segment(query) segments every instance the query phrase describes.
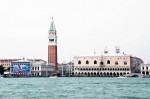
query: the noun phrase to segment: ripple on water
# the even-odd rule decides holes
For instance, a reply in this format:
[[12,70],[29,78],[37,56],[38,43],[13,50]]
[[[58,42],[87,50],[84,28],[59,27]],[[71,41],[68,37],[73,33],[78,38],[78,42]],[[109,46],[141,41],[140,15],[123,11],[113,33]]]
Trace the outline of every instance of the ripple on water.
[[0,99],[49,99],[76,99],[74,98],[81,99],[149,99],[150,95],[150,79],[140,79],[130,78],[124,79],[110,78],[106,78],[90,77],[92,78],[84,77],[76,77],[72,78],[66,77],[68,78],[63,77],[63,78],[54,79],[44,78],[17,78],[5,79],[1,80],[0,85],[1,83],[0,89],[1,87],[0,94]]

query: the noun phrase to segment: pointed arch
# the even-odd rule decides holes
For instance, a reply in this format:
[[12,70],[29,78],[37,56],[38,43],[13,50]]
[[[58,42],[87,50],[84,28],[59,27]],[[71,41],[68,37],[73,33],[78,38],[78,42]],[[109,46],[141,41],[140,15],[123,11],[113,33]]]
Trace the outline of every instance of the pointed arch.
[[104,65],[104,63],[102,62],[100,62],[100,65]]
[[85,74],[86,75],[87,75],[86,71]]
[[117,62],[116,60],[115,65],[118,65],[118,61]]
[[107,64],[110,64],[110,60],[109,61],[108,59]]
[[127,61],[124,61],[124,65],[127,65]]
[[81,64],[81,61],[79,59],[78,64]]
[[94,64],[97,64],[97,61],[95,59]]
[[89,64],[89,61],[87,59],[86,64]]

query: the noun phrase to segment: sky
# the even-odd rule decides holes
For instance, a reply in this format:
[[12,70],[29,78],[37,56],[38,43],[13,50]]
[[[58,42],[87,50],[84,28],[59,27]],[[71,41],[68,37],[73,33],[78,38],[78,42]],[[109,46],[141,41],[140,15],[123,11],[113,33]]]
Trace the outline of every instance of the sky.
[[95,52],[100,55],[103,50],[107,47],[110,53],[115,53],[115,46],[119,46],[122,53],[131,54],[142,59],[145,63],[150,62],[150,1],[148,0],[0,0],[0,59],[17,58],[23,58],[42,59],[47,61],[48,53],[48,31],[49,31],[52,18],[53,17],[55,25],[57,31],[58,41],[58,63],[69,62],[73,60],[74,56],[91,55]]

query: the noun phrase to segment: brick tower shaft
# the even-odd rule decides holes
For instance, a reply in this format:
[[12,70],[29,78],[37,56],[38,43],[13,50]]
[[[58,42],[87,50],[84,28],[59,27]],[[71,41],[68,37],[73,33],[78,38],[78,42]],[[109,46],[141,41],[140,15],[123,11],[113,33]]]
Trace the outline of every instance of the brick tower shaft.
[[53,45],[49,45],[48,48],[48,62],[49,64],[53,64],[54,66],[54,71],[55,73],[58,69],[57,64],[57,46]]

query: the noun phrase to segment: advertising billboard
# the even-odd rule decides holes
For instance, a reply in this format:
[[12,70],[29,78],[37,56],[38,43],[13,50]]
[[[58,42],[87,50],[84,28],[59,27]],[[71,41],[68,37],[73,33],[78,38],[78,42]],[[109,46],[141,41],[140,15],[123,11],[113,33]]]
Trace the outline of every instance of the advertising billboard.
[[28,65],[13,65],[12,68],[12,72],[15,73],[26,73],[30,72],[30,69]]

